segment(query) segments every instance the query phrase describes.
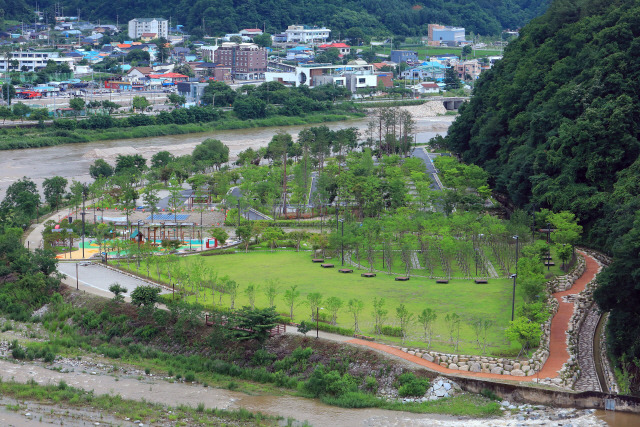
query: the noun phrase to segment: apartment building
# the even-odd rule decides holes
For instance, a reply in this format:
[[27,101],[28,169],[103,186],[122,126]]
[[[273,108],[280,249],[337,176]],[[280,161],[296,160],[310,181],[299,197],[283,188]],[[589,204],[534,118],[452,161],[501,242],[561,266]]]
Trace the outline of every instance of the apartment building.
[[287,38],[286,42],[291,43],[312,44],[321,43],[325,43],[329,38],[331,30],[324,27],[320,28],[320,27],[300,25],[290,25],[285,32]]
[[[60,57],[58,52],[47,52],[25,51],[14,51],[8,56],[5,54],[0,55],[0,72],[13,71],[37,71],[38,69],[46,67],[48,61],[51,60],[57,63],[66,63],[72,71],[75,70],[74,59],[70,57]],[[14,61],[17,61],[17,66],[15,66]]]
[[252,43],[243,43],[239,44],[228,42],[230,43],[224,43],[214,51],[214,63],[220,65],[230,67],[233,78],[243,80],[252,80],[264,78],[264,74],[267,70],[267,50]]
[[157,38],[163,37],[168,38],[168,22],[166,19],[158,18],[136,18],[129,21],[128,28],[128,36],[133,39],[137,39],[141,38],[143,34],[151,34],[155,34]]

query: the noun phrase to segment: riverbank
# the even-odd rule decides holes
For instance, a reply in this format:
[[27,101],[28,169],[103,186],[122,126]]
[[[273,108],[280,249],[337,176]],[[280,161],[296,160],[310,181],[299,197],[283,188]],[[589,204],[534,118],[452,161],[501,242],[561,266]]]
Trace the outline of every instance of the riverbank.
[[114,128],[90,130],[81,129],[73,130],[57,129],[53,127],[4,129],[0,130],[0,150],[8,150],[47,147],[60,145],[124,139],[131,139],[211,132],[211,131],[243,129],[277,127],[326,123],[360,118],[365,117],[364,113],[342,112],[334,113],[309,114],[304,116],[276,116],[260,119],[245,120],[224,118],[220,120],[205,123],[175,124],[140,126],[125,128]]

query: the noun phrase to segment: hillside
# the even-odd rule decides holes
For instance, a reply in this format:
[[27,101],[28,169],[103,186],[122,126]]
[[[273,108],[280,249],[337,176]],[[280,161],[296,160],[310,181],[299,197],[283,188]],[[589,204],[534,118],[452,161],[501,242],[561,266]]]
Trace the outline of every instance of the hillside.
[[[265,27],[271,33],[283,31],[288,24],[307,24],[324,25],[344,35],[345,31],[353,27],[359,27],[370,34],[426,35],[428,23],[439,23],[464,26],[469,31],[481,34],[498,34],[502,28],[516,28],[542,13],[548,4],[548,0],[474,0],[470,1],[454,0],[413,2],[406,0],[325,0],[321,1],[297,0],[181,0],[175,3],[153,0],[142,2],[131,2],[127,0],[116,0],[109,2],[98,0],[63,0],[64,13],[76,15],[79,8],[81,16],[88,19],[116,21],[116,14],[120,23],[135,17],[159,16],[166,18],[172,17],[172,24],[182,24],[196,34],[201,30],[204,20],[205,32],[209,34],[222,34],[237,31],[244,28]],[[52,10],[54,0],[39,1],[40,8]]]
[[518,207],[528,209],[533,204],[555,210],[571,210],[580,218],[585,229],[585,244],[615,254],[615,264],[601,275],[597,298],[602,308],[612,311],[609,340],[610,348],[616,356],[640,356],[640,293],[636,284],[640,276],[640,180],[639,142],[640,108],[638,97],[640,90],[640,58],[637,53],[640,46],[640,1],[619,0],[608,6],[594,0],[560,0],[553,3],[545,15],[534,20],[522,30],[520,38],[509,46],[504,57],[492,71],[482,75],[475,90],[475,96],[450,129],[446,144],[467,162],[482,166],[490,173],[494,189],[507,196]]

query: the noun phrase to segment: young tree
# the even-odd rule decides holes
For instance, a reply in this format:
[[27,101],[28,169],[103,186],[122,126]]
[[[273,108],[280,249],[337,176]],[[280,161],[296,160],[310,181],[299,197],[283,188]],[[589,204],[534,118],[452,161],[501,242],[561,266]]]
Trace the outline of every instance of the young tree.
[[225,289],[228,294],[230,298],[230,309],[234,310],[235,301],[237,294],[237,293],[239,286],[237,282],[231,279],[227,279],[225,282]]
[[271,279],[267,281],[267,285],[263,287],[263,291],[269,302],[269,307],[275,307],[275,299],[279,292],[279,283],[275,280]]
[[374,297],[373,304],[373,312],[375,320],[375,331],[377,335],[381,335],[383,325],[387,317],[388,310],[384,308],[385,304],[385,299],[383,298]]
[[143,200],[146,205],[150,207],[151,213],[151,223],[154,219],[154,213],[160,200],[159,194],[159,190],[152,184],[148,184],[143,191]]
[[459,337],[459,332],[460,316],[455,313],[450,313],[445,316],[445,322],[447,326],[447,330],[449,334],[450,339],[450,343],[454,346],[454,351],[457,346],[458,345],[454,343],[454,339],[456,335],[456,329]]
[[83,98],[73,98],[69,100],[69,105],[71,109],[73,109],[74,113],[76,116],[77,121],[77,117],[80,113],[85,107],[85,102]]
[[116,282],[116,283],[111,284],[109,287],[109,291],[113,293],[114,295],[113,301],[116,302],[123,302],[124,300],[124,294],[129,290],[123,286],[122,286]]
[[113,175],[114,171],[113,167],[110,166],[105,160],[101,159],[96,159],[90,167],[89,172],[92,178],[96,179],[109,177]]
[[521,346],[520,354],[518,356],[532,346],[535,346],[539,342],[542,332],[539,324],[535,323],[524,317],[517,317],[515,320],[510,322],[510,326],[505,331],[507,338],[512,341],[517,341]]
[[560,259],[563,263],[561,268],[565,269],[566,263],[571,259],[573,252],[573,247],[572,245],[563,243],[564,244],[556,244],[556,253]]
[[289,308],[291,323],[294,319],[294,310],[295,304],[297,300],[300,295],[300,291],[297,289],[297,285],[291,285],[290,289],[285,290],[283,297],[286,304]]
[[250,244],[251,239],[254,235],[253,228],[249,225],[243,225],[236,228],[236,236],[242,240],[245,246],[245,252],[248,252],[248,248]]
[[228,235],[228,234],[223,228],[219,227],[212,227],[209,231],[210,235],[217,240],[217,241],[220,246],[224,245],[229,236]]
[[153,311],[155,305],[159,300],[159,296],[161,289],[157,287],[153,286],[138,286],[130,295],[132,304],[138,306],[138,307],[143,306],[143,310],[148,313]]
[[245,288],[244,292],[245,296],[249,299],[249,304],[252,310],[255,308],[255,300],[256,292],[258,288],[255,284],[250,284]]
[[410,325],[414,318],[413,313],[410,313],[404,304],[400,304],[400,306],[396,307],[396,316],[400,324],[400,328],[402,336],[402,343],[404,343],[407,333],[407,329],[409,325]]
[[433,331],[433,324],[437,318],[437,314],[433,309],[429,308],[425,308],[418,316],[417,320],[423,328],[424,334],[424,339],[428,349],[430,345],[432,339]]
[[277,325],[277,320],[278,316],[273,307],[262,309],[252,309],[249,307],[244,307],[233,316],[232,323],[238,328],[235,330],[236,338],[241,340],[254,339],[262,344],[269,338],[271,330]]
[[68,181],[64,178],[59,176],[53,176],[55,177],[44,179],[43,184],[44,196],[47,203],[51,206],[52,210],[56,209],[61,205]]
[[148,108],[151,105],[147,98],[143,96],[134,96],[132,102],[133,111],[138,110],[142,112]]
[[339,310],[343,307],[343,302],[339,297],[331,296],[325,301],[325,305],[328,310],[331,314],[331,324],[336,326],[337,322],[337,317]]
[[317,321],[317,313],[322,302],[322,294],[316,292],[310,293],[306,296],[307,303],[311,311],[311,315],[310,319],[313,321]]
[[358,299],[350,299],[348,303],[347,309],[349,313],[353,314],[354,324],[354,332],[356,333],[360,332],[359,323],[359,317],[361,312],[364,307],[364,303]]

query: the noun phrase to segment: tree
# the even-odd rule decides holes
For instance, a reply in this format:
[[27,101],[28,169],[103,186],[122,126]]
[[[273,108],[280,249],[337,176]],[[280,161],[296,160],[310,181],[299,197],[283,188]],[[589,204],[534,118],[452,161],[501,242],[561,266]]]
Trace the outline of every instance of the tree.
[[65,193],[68,181],[64,178],[59,176],[54,176],[54,177],[45,179],[43,182],[43,190],[45,199],[47,203],[51,206],[52,210],[55,210],[61,205],[63,197]]
[[167,101],[175,107],[178,107],[185,104],[186,102],[186,97],[174,93],[170,93],[167,97]]
[[573,247],[572,245],[563,243],[564,244],[557,244],[556,247],[556,253],[558,256],[562,261],[563,262],[562,267],[564,269],[567,262],[571,259],[573,252]]
[[210,81],[208,85],[204,90],[203,100],[207,103],[210,101],[214,106],[223,107],[228,107],[233,104],[237,94],[230,86],[225,83],[218,81]]
[[402,343],[404,343],[407,333],[407,329],[413,320],[414,316],[413,313],[410,313],[404,304],[400,304],[400,306],[396,307],[396,316],[400,324],[400,328],[402,336]]
[[210,138],[205,140],[195,148],[192,154],[193,162],[197,164],[201,164],[205,168],[209,165],[214,165],[219,170],[221,165],[229,161],[229,147],[225,145],[219,140]]
[[241,96],[236,98],[233,104],[233,111],[241,120],[245,120],[263,118],[266,116],[266,102],[260,99],[252,96]]
[[305,321],[301,321],[297,328],[298,332],[303,334],[305,336],[312,328],[312,327],[311,323]]
[[69,107],[73,109],[76,116],[80,114],[80,112],[84,110],[85,106],[85,102],[83,98],[76,97],[69,100]]
[[248,252],[248,248],[250,243],[251,238],[254,236],[253,228],[249,225],[243,225],[238,227],[237,227],[235,231],[237,237],[241,239],[243,242],[245,246],[245,252]]
[[561,211],[561,212],[549,215],[549,220],[555,229],[551,234],[551,239],[554,243],[565,244],[575,244],[580,237],[583,227],[577,224],[577,220],[576,215],[568,211]]
[[255,308],[255,303],[256,291],[257,291],[259,287],[253,284],[249,284],[243,291],[245,295],[249,301],[249,304],[252,310]]
[[134,111],[137,110],[141,112],[145,111],[151,104],[150,103],[145,96],[134,96],[132,102],[132,106]]
[[262,33],[264,34],[257,35],[253,37],[253,42],[258,45],[258,46],[267,48],[272,46],[272,41],[271,34],[267,33]]
[[336,325],[337,323],[337,316],[339,311],[343,305],[343,301],[337,297],[334,296],[327,298],[324,304],[331,315],[331,324]]
[[311,321],[317,321],[317,311],[318,311],[322,301],[322,294],[317,292],[314,292],[307,294],[306,299],[311,312],[311,318],[310,316]]
[[295,321],[294,320],[294,310],[295,304],[297,300],[300,295],[300,291],[297,289],[297,285],[291,285],[290,289],[285,290],[283,297],[286,304],[289,309],[291,322]]
[[137,49],[136,50],[132,50],[127,53],[125,57],[125,61],[130,62],[134,61],[137,62],[149,62],[150,60],[150,56],[149,52],[143,50]]
[[417,320],[423,328],[424,334],[424,339],[428,349],[430,345],[433,333],[433,324],[437,318],[437,314],[433,309],[429,308],[425,308],[418,316]]
[[220,245],[224,245],[229,236],[228,235],[228,234],[223,228],[219,227],[212,227],[209,231],[210,235],[217,240],[218,244]]
[[505,333],[508,339],[512,341],[517,341],[521,346],[521,350],[518,356],[529,348],[536,346],[539,342],[542,332],[539,324],[535,323],[524,317],[518,317],[513,321],[511,321],[509,326],[506,330]]
[[472,53],[472,46],[470,45],[465,45],[462,49],[461,53],[463,57],[466,57]]
[[242,340],[255,339],[258,343],[263,344],[269,338],[271,330],[277,325],[278,314],[273,307],[262,309],[255,309],[248,307],[244,307],[232,316],[232,323],[237,327],[234,331],[237,338]]
[[462,85],[458,77],[456,69],[453,67],[448,67],[445,71],[445,75],[444,82],[446,86],[446,90],[459,89]]
[[279,292],[279,283],[275,280],[271,279],[267,281],[267,285],[263,287],[263,291],[269,302],[269,307],[275,307],[275,299]]
[[161,291],[160,287],[150,286],[138,286],[130,295],[132,304],[139,307],[142,306],[145,312],[152,312],[155,307],[155,305],[159,300],[159,295]]
[[111,284],[109,287],[109,291],[113,293],[114,294],[113,301],[116,302],[123,302],[124,300],[124,295],[122,295],[129,291],[123,286],[116,282],[116,283]]
[[1,88],[2,92],[2,99],[7,102],[7,105],[11,106],[11,100],[15,98],[16,94],[16,92],[15,88],[12,84],[8,83],[4,83]]
[[354,332],[356,333],[360,332],[359,325],[359,317],[361,312],[364,307],[364,303],[358,299],[350,299],[347,306],[347,311],[353,315],[354,323]]
[[105,160],[101,159],[96,159],[89,169],[90,176],[95,179],[103,178],[107,178],[113,175],[114,171],[113,167],[108,164]]
[[4,213],[9,213],[9,211],[14,211],[23,214],[28,218],[32,218],[36,216],[38,207],[40,203],[40,197],[35,183],[26,177],[23,178],[13,183],[7,188],[4,199],[0,205],[0,210]]
[[151,213],[151,223],[154,219],[154,213],[160,200],[159,194],[159,190],[155,188],[152,184],[148,184],[144,189],[142,193],[143,193],[143,200],[145,204],[150,207]]
[[123,155],[119,154],[116,159],[116,165],[114,171],[115,174],[121,174],[138,175],[146,169],[146,159],[139,154],[129,155]]
[[382,328],[387,316],[388,312],[389,311],[384,308],[385,304],[385,299],[383,298],[374,297],[373,304],[373,312],[375,320],[375,331],[378,336],[382,333]]
[[108,114],[110,115],[121,107],[121,105],[111,101],[107,100],[103,100],[102,103],[102,107],[107,110],[108,110]]
[[453,346],[455,352],[457,348],[457,341],[453,341],[456,337],[456,330],[457,332],[457,338],[459,341],[459,332],[461,320],[460,316],[455,313],[450,313],[445,316],[445,321],[450,338],[450,342]]

